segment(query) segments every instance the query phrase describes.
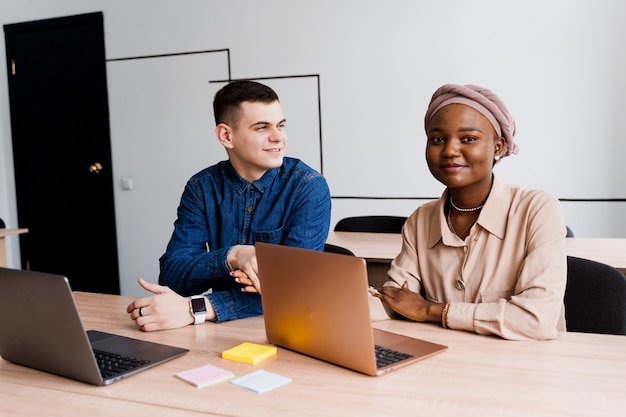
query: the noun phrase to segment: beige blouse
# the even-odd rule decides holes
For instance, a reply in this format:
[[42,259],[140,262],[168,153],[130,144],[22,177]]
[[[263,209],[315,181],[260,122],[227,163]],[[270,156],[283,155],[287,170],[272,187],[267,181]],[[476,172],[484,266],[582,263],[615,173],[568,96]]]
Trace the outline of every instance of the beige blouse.
[[444,213],[447,191],[437,200],[422,205],[408,219],[403,228],[403,243],[401,252],[393,261],[388,274],[391,279],[385,285],[400,286],[406,281],[412,291],[419,292],[428,300],[440,303],[451,302],[446,321],[450,328],[495,335],[508,339],[551,339],[556,337],[559,330],[565,330],[563,303],[567,271],[565,240],[566,228],[559,200],[546,192],[508,185],[495,177],[492,189],[476,223],[464,241],[450,231]]

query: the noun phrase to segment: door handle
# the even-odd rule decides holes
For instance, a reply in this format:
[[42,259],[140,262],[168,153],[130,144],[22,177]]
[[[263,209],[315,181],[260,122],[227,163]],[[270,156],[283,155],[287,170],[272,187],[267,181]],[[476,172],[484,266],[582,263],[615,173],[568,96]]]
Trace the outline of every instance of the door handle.
[[102,169],[103,169],[102,165],[98,162],[97,162],[89,166],[89,172],[93,174],[99,174]]

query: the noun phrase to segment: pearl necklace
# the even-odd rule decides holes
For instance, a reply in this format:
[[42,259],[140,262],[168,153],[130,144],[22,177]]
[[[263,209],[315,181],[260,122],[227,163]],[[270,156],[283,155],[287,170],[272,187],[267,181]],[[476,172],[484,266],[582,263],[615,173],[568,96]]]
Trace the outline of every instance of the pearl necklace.
[[460,212],[471,212],[479,210],[483,208],[484,204],[482,204],[476,207],[472,208],[461,208],[456,206],[453,201],[451,197],[450,198],[450,202],[452,207],[456,210]]

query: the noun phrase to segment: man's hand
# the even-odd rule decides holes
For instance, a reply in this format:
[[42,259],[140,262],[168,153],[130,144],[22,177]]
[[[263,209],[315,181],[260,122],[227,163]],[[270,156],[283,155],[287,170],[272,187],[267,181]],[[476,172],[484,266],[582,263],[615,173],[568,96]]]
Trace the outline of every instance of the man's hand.
[[[195,322],[190,309],[189,299],[181,296],[174,292],[168,287],[148,282],[139,277],[138,281],[141,287],[154,294],[151,296],[134,300],[127,308],[127,312],[139,328],[144,331],[152,331],[169,329],[182,327]],[[207,320],[215,319],[215,311],[209,302],[207,302]]]
[[258,275],[258,268],[256,254],[254,246],[250,245],[236,245],[231,251],[229,255],[229,261],[235,270],[231,274],[236,280],[236,281],[245,286],[241,289],[246,292],[256,292],[261,293],[261,287]]

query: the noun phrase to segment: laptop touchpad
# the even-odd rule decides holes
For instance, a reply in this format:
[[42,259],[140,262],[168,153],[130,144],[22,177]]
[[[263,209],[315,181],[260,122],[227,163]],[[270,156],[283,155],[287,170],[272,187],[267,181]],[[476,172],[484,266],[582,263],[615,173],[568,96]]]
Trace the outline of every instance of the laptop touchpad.
[[92,347],[94,350],[123,355],[131,355],[135,352],[146,346],[142,343],[138,343],[138,341],[124,337],[114,335],[114,336],[92,343]]

